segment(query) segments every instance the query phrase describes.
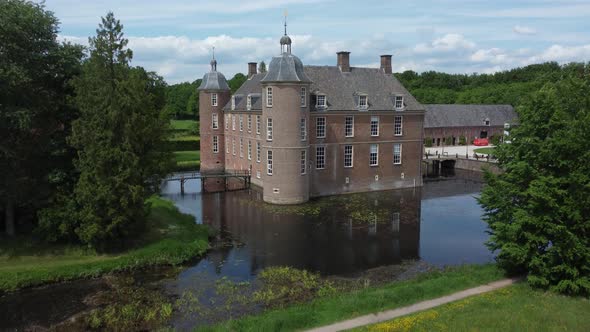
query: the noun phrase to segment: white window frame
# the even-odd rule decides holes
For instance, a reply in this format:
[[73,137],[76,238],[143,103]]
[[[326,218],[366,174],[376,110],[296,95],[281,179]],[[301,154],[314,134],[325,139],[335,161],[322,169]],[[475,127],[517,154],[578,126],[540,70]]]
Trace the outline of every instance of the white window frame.
[[[316,169],[321,170],[321,169],[325,169],[326,151],[326,150],[325,146],[316,146]],[[321,155],[320,153],[321,150]]]
[[300,107],[306,107],[307,102],[306,104],[307,96],[306,98],[307,92],[306,87],[301,87],[300,94]]
[[248,132],[251,132],[252,125],[252,121],[251,114],[248,114],[247,119],[247,126]]
[[252,145],[250,140],[248,140],[248,145],[247,156],[248,160],[251,160],[252,155],[251,151]]
[[[359,101],[358,105],[359,109],[366,110],[368,107],[368,96],[366,95],[359,95]],[[364,106],[362,102],[360,101],[364,100]]]
[[212,137],[213,149],[213,153],[218,153],[219,151],[219,139],[217,135],[213,135]]
[[256,115],[256,134],[260,134],[261,132],[261,117],[260,115]]
[[243,158],[244,154],[243,156],[243,138],[240,138],[239,141],[239,157],[242,158]]
[[[323,108],[327,107],[327,99],[326,95],[322,94],[318,94],[316,97],[316,107],[319,108]],[[323,104],[320,103],[320,99],[323,100]]]
[[260,163],[261,161],[261,143],[257,141],[256,144],[256,159],[257,163]]
[[[346,116],[345,119],[345,137],[354,137],[354,116]],[[350,136],[348,132],[349,125],[347,121],[349,120],[347,119],[351,119],[350,128]]]
[[272,107],[273,105],[273,91],[272,87],[267,87],[266,92],[266,106],[268,107]]
[[304,117],[300,119],[300,137],[301,141],[306,141],[307,137],[306,118]]
[[235,115],[233,114],[231,115],[232,121],[232,130],[234,130],[235,132],[236,126]]
[[271,117],[267,118],[266,136],[266,140],[268,141],[272,141],[273,139],[273,122]]
[[267,150],[267,175],[272,176],[273,174],[273,151],[271,150]]
[[[316,117],[316,138],[325,138],[326,136],[326,117]],[[319,123],[322,122],[324,123]],[[321,132],[320,130],[321,127]]]
[[[379,116],[371,116],[370,121],[370,135],[373,137],[378,137],[379,135],[379,123],[380,121]],[[374,125],[376,122],[376,127],[374,127]],[[376,129],[375,131],[372,129]]]
[[212,113],[212,129],[218,129],[219,127],[218,114],[216,113]]
[[[344,145],[344,167],[347,168],[352,168],[354,163],[354,146],[352,145]],[[348,165],[347,162],[349,158],[350,163]],[[347,151],[348,147],[349,149],[349,154]]]
[[403,134],[403,116],[399,115],[395,115],[397,116],[394,116],[394,135],[397,136],[402,136]]
[[[371,167],[378,166],[379,164],[379,145],[377,144],[371,144],[370,147],[369,164]],[[375,160],[372,159],[373,155],[375,155]],[[372,151],[374,150],[374,147],[376,151]]]
[[[394,105],[396,110],[402,110],[404,107],[404,99],[403,95],[396,95],[394,100],[395,104]],[[399,107],[398,104],[398,99],[399,101]]]
[[307,166],[307,150],[301,150],[300,155],[300,173],[301,175],[305,175],[307,171],[306,172]]
[[236,107],[235,100],[235,96],[232,96],[231,101],[231,109],[232,111],[235,110],[235,105]]
[[214,106],[218,106],[218,97],[217,93],[212,93],[211,96],[211,105]]
[[228,140],[230,139],[226,138],[225,138],[226,154],[229,154],[230,152],[230,146]]
[[239,131],[243,131],[243,116],[241,113],[239,116]]
[[[402,163],[402,148],[403,148],[401,143],[394,143],[393,146],[393,164],[396,165],[401,165]],[[399,147],[399,154],[396,155],[396,147]]]
[[226,114],[224,118],[225,118],[225,129],[228,130],[229,128],[230,115],[228,114]]
[[232,155],[236,156],[234,155],[236,155],[235,142],[235,138],[232,138]]
[[247,98],[247,110],[251,110],[252,107],[251,96],[252,95],[248,95]]

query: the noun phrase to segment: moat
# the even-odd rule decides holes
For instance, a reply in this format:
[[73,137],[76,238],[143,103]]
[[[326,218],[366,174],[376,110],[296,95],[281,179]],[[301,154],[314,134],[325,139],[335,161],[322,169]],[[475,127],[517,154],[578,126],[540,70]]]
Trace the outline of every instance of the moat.
[[[313,199],[310,203],[296,206],[275,206],[261,202],[261,193],[256,190],[201,194],[198,179],[185,183],[185,195],[181,195],[178,181],[162,185],[162,196],[173,201],[182,212],[193,215],[198,223],[208,224],[218,230],[214,248],[203,258],[174,271],[148,270],[133,275],[140,287],[155,287],[175,299],[182,299],[185,294],[194,294],[208,306],[215,297],[214,290],[220,280],[235,282],[255,282],[257,274],[266,267],[287,266],[317,272],[326,277],[353,278],[369,273],[378,274],[386,281],[398,278],[395,272],[415,274],[426,268],[469,263],[485,263],[493,260],[493,255],[484,244],[488,237],[485,223],[481,221],[482,210],[476,200],[482,187],[481,174],[458,171],[445,177],[429,179],[422,188],[344,195]],[[107,287],[99,280],[81,281],[26,290],[0,298],[0,311],[4,312],[0,330],[22,328],[36,324],[43,326],[54,324],[88,308],[86,297]],[[192,314],[175,313],[170,325],[178,329],[188,329],[193,326],[220,319],[218,312],[204,318]],[[237,308],[236,315],[258,310],[261,308]]]

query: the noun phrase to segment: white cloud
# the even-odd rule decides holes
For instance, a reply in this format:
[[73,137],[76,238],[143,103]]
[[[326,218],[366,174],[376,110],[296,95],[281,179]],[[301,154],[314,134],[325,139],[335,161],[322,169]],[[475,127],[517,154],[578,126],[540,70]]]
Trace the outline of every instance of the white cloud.
[[533,28],[525,26],[517,25],[513,27],[513,31],[518,34],[525,35],[534,35],[538,32]]
[[450,52],[462,50],[469,50],[474,48],[476,44],[466,39],[463,35],[454,33],[450,33],[443,36],[443,37],[435,39],[435,40],[428,44],[423,43],[419,44],[414,47],[414,52],[419,53]]
[[489,49],[480,49],[473,53],[470,57],[470,61],[475,62],[487,62],[493,64],[507,64],[512,60],[510,56],[507,52],[501,49],[497,48],[493,48]]
[[566,62],[575,61],[581,61],[585,62],[590,61],[590,44],[586,44],[588,45],[572,46],[553,45],[539,54],[531,57],[528,60],[529,63],[535,63],[549,61],[557,61],[562,63]]

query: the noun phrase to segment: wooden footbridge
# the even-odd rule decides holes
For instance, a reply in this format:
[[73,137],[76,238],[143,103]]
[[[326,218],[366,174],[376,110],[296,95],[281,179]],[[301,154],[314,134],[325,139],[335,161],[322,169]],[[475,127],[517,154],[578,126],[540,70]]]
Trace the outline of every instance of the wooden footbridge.
[[[251,185],[251,171],[246,171],[239,170],[235,171],[229,171],[222,173],[207,173],[205,174],[197,172],[192,172],[174,173],[164,179],[164,182],[180,181],[181,193],[184,196],[184,186],[187,181],[197,179],[201,180],[201,188],[202,192],[207,192],[205,185],[207,179],[215,179],[220,182],[223,181],[223,191],[236,190],[249,189]],[[237,179],[240,185],[231,187],[228,182],[232,179]]]

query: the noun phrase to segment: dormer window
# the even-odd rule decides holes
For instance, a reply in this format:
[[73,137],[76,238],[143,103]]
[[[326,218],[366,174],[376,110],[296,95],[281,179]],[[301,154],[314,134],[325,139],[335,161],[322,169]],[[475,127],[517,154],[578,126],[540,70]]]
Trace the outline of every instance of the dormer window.
[[368,107],[368,97],[365,95],[360,95],[359,98],[358,107],[361,109],[367,109]]
[[248,95],[247,98],[247,110],[251,110],[252,104],[252,100],[251,95]]
[[235,96],[232,96],[231,103],[231,110],[235,110]]
[[488,118],[487,117],[484,121],[484,125],[486,126],[490,126],[490,119]]
[[397,95],[399,96],[395,96],[395,106],[396,110],[400,110],[404,108],[403,96]]
[[326,106],[326,96],[324,95],[317,95],[316,101],[316,107],[319,108],[325,108]]

